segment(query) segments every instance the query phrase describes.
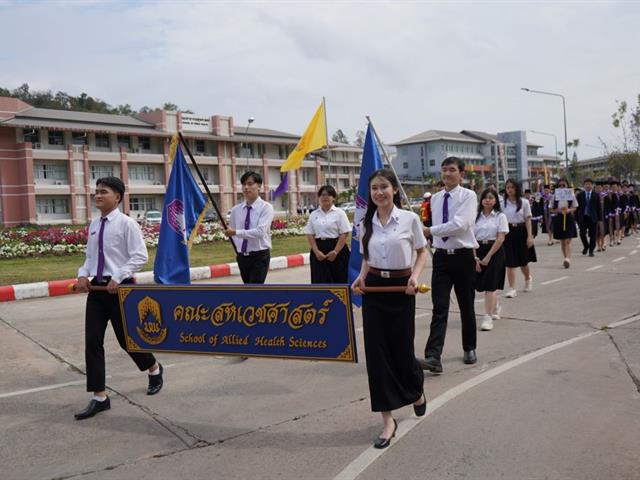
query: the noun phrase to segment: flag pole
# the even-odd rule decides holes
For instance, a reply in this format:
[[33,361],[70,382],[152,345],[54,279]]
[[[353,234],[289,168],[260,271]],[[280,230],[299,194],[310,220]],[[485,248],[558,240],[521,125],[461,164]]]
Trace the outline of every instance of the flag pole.
[[[191,161],[194,166],[196,171],[217,214],[223,228],[226,230],[228,227],[209,188],[207,183],[198,166],[181,132],[178,132],[179,137],[180,141],[184,147]],[[237,248],[232,238],[228,236],[228,239],[231,243],[236,255],[238,254]]]
[[[323,95],[323,109],[324,113],[325,133],[326,143],[325,150],[327,158],[328,164],[328,169],[326,183],[328,185],[330,184],[329,181],[331,170],[331,160],[329,146],[328,126],[327,122],[326,103],[325,97]],[[338,186],[337,177],[336,175],[336,187]]]
[[399,188],[402,196],[406,204],[407,209],[412,211],[411,205],[405,191],[404,190],[401,183],[396,171],[391,162],[387,154],[383,143],[378,135],[376,130],[369,116],[367,114],[366,118],[379,145],[383,153],[383,155],[389,167],[393,172],[398,182]]

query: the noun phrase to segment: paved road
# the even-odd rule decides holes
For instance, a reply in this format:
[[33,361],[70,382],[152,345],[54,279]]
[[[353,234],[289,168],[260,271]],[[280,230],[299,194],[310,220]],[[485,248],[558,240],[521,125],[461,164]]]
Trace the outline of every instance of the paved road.
[[[317,362],[251,359],[242,363],[235,359],[180,355],[160,355],[166,367],[164,390],[156,397],[145,396],[146,376],[138,373],[109,330],[106,349],[112,410],[87,421],[74,422],[73,413],[85,406],[83,346],[83,296],[38,299],[0,304],[0,479],[128,479],[132,478],[187,479],[335,479],[415,479],[640,479],[640,240],[628,237],[623,244],[590,259],[577,253],[569,270],[562,269],[560,248],[537,243],[539,262],[533,267],[534,291],[503,300],[503,317],[492,332],[479,332],[478,365],[463,366],[458,314],[453,309],[444,354],[444,375],[425,378],[429,415],[417,420],[409,406],[395,413],[401,428],[391,447],[381,452],[369,447],[380,431],[379,416],[370,412],[364,364],[350,365]],[[422,352],[431,315],[431,298],[426,294],[418,298],[416,352]],[[269,273],[270,283],[296,283],[308,279],[307,267]],[[358,347],[363,357],[362,332],[358,330]],[[239,278],[225,278],[224,283],[239,283]],[[355,313],[357,326],[362,326],[359,312]],[[424,282],[429,283],[430,271],[425,271]]]

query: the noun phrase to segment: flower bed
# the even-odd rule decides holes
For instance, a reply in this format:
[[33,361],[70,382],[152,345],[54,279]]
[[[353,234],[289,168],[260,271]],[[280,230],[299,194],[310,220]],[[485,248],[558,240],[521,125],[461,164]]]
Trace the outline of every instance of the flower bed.
[[[0,229],[0,259],[40,256],[45,255],[65,255],[79,253],[84,253],[88,234],[88,226],[82,227],[58,227],[40,228],[24,227]],[[271,229],[272,237],[295,236],[304,235],[304,230],[307,220],[307,216],[294,216],[287,219],[279,219],[273,220]],[[225,240],[226,238],[219,223],[213,222],[200,224],[198,234],[194,239],[194,244],[208,243]],[[141,227],[146,245],[150,247],[156,247],[158,243],[160,227],[159,225]]]

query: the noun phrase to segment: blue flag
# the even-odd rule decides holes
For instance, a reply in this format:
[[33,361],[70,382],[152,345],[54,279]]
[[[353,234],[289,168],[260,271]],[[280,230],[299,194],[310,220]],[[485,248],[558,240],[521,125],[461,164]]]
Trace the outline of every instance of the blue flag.
[[207,201],[205,196],[200,189],[187,165],[180,145],[178,143],[170,176],[165,195],[159,239],[154,266],[154,282],[161,284],[190,284],[189,257],[189,249],[192,239],[197,233],[199,224],[206,210]]
[[[370,125],[367,130],[364,147],[356,201],[356,209],[354,215],[351,250],[349,262],[349,283],[353,283],[360,272],[363,257],[360,253],[360,223],[363,221],[367,208],[369,196],[369,190],[368,179],[373,172],[383,167],[380,154]],[[352,296],[352,303],[357,306],[361,306],[362,302],[362,297],[357,295]]]
[[288,178],[289,172],[285,172],[280,184],[275,191],[274,190],[270,198],[275,199],[280,196],[287,192],[289,187],[289,183]]

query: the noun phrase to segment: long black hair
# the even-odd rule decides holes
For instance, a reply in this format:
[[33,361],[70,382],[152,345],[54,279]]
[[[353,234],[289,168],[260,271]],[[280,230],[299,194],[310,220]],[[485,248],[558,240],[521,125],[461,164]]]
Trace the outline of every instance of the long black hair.
[[[363,245],[364,257],[367,261],[369,255],[368,244],[372,234],[372,220],[377,208],[371,197],[371,189],[369,188],[368,201],[367,209],[363,221],[363,225],[365,229],[365,234],[361,241]],[[393,197],[393,202],[397,207],[401,208],[400,192],[399,191],[400,186],[396,176],[392,170],[387,168],[383,168],[375,171],[371,174],[368,180],[369,187],[376,177],[381,177],[389,181],[393,188],[397,190]]]
[[522,207],[522,189],[521,184],[517,181],[513,179],[509,179],[505,182],[504,189],[504,199],[505,205],[508,198],[507,187],[510,183],[514,186],[516,199],[517,208],[516,211],[519,211]]
[[495,203],[492,209],[497,212],[501,212],[500,201],[497,192],[492,188],[486,188],[481,194],[479,200],[477,212],[476,222],[484,210],[482,202],[488,195],[492,195],[495,199]]

